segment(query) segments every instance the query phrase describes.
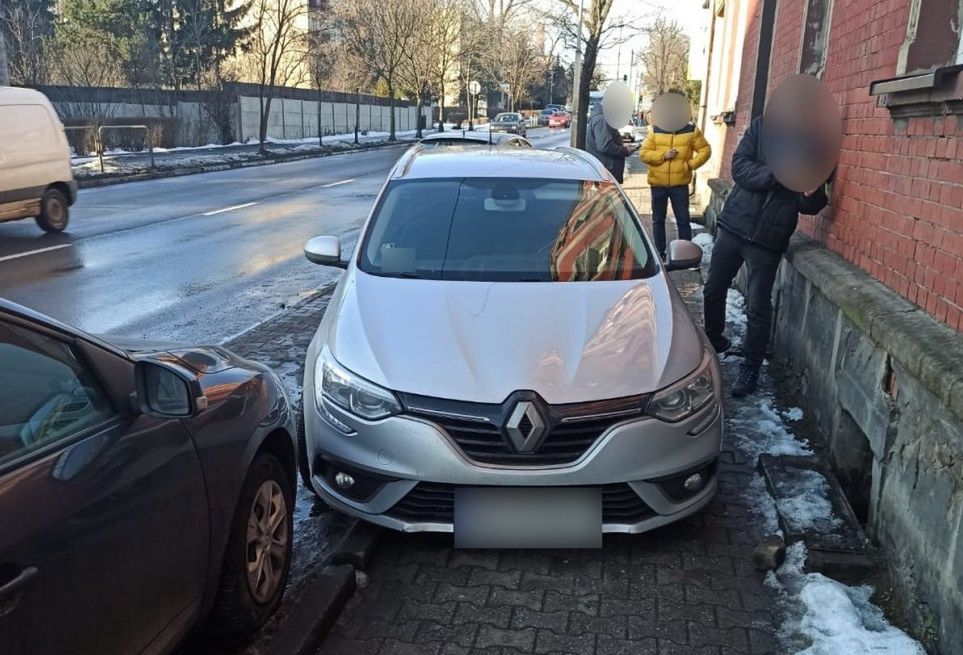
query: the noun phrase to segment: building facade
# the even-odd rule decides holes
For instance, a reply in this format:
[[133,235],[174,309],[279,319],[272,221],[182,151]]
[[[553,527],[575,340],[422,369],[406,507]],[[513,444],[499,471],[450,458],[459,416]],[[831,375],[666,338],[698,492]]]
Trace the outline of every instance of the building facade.
[[841,109],[843,141],[829,206],[818,216],[803,216],[777,278],[771,360],[777,369],[784,364],[797,395],[823,437],[826,453],[858,516],[885,557],[898,603],[913,633],[935,652],[958,652],[963,639],[963,515],[963,40],[963,0],[708,0],[705,10],[711,14],[704,95],[699,119],[714,150],[714,160],[698,172],[697,189],[711,227],[731,187],[730,164],[737,142],[752,118],[763,114],[768,93],[791,74],[806,73],[820,77],[833,93]]

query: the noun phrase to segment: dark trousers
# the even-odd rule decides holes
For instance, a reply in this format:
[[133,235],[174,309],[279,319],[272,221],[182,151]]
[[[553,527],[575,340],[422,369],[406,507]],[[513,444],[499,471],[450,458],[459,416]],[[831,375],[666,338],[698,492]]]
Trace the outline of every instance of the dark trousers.
[[651,187],[651,199],[655,245],[660,255],[664,255],[666,251],[666,234],[665,225],[668,205],[670,201],[678,229],[679,239],[692,240],[689,210],[689,188],[686,184],[682,186],[660,187],[655,186]]
[[746,265],[748,277],[747,293],[747,333],[744,345],[745,363],[749,366],[758,368],[763,362],[769,338],[772,318],[772,290],[781,257],[778,253],[771,251],[720,228],[712,252],[708,276],[704,288],[704,317],[706,334],[712,340],[722,336],[725,325],[725,309],[728,289],[742,264]]

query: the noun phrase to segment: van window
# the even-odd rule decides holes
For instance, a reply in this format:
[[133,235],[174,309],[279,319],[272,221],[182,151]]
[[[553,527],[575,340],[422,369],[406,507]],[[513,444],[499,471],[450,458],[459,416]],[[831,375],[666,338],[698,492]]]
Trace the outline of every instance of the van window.
[[55,125],[46,107],[39,105],[25,105],[0,105],[0,142],[5,151],[13,153],[28,153],[42,151],[47,151],[58,146],[57,134],[59,127]]

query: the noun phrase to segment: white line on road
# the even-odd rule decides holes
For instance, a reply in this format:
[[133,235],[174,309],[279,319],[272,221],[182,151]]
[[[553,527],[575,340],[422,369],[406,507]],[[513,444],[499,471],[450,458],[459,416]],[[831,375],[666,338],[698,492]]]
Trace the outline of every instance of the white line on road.
[[355,179],[349,179],[327,184],[321,186],[321,188],[328,188],[346,184],[350,183],[355,181]]
[[72,247],[74,244],[62,244],[59,245],[48,247],[0,257],[0,262],[11,260],[28,256],[65,248]]
[[203,213],[203,216],[209,216],[244,208],[252,206],[258,204],[257,202],[250,202],[241,204],[224,208]]

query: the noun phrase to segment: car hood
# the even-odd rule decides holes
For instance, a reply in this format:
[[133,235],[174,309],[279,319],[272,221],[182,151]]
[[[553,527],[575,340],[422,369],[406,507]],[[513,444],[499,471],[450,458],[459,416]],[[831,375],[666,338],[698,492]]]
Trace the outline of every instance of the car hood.
[[321,333],[335,358],[359,375],[392,390],[447,399],[499,403],[516,390],[533,390],[553,404],[609,399],[651,392],[681,378],[697,366],[703,357],[703,341],[678,296],[661,274],[646,280],[607,282],[520,283],[416,280],[371,276],[351,267],[333,299]]

